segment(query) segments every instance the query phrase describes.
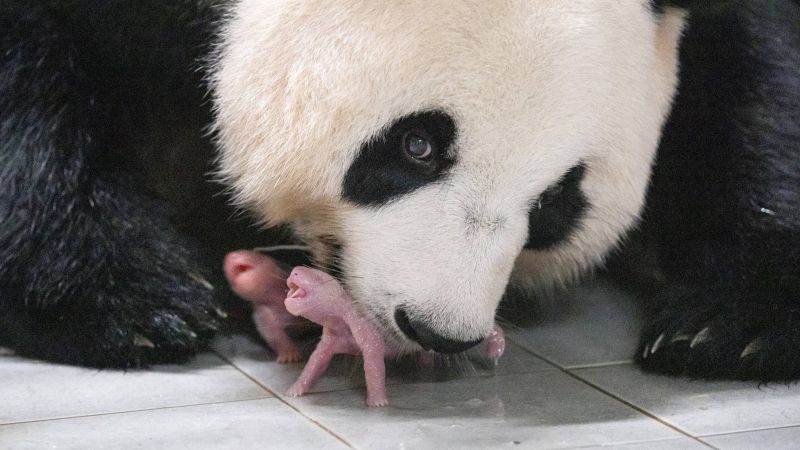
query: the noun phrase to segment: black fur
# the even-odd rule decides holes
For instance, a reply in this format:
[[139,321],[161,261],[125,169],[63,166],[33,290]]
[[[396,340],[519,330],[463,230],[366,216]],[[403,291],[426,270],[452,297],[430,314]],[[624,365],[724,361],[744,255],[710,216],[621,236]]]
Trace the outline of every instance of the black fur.
[[653,179],[648,220],[657,232],[660,264],[667,277],[667,285],[658,295],[659,311],[645,329],[637,360],[646,370],[699,377],[770,380],[798,379],[800,370],[800,5],[789,0],[749,0],[719,3],[693,12],[682,46],[681,83],[673,112],[666,126]]
[[[218,275],[206,261],[222,261],[214,233],[226,234],[231,227],[217,226],[214,218],[231,216],[220,200],[207,200],[218,188],[203,181],[212,147],[201,138],[209,117],[196,63],[210,40],[215,9],[204,1],[6,0],[0,3],[0,345],[10,347],[21,355],[95,367],[137,367],[159,362],[183,361],[203,347],[220,323],[207,278],[217,285]],[[207,207],[198,212],[196,197],[204,197]]]
[[568,171],[558,182],[543,193],[531,208],[529,215],[529,236],[524,248],[531,249],[546,249],[551,248],[567,240],[579,225],[589,204],[580,187],[585,173],[585,168],[584,164],[579,164]]
[[[450,147],[456,136],[456,125],[447,113],[440,111],[427,111],[417,113],[401,118],[391,125],[386,132],[364,144],[348,171],[343,182],[343,194],[345,198],[359,205],[368,206],[379,206],[443,178],[449,169],[455,162],[455,155]],[[404,135],[411,130],[426,136],[433,145],[433,154],[427,162],[414,161],[404,152],[403,145]]]

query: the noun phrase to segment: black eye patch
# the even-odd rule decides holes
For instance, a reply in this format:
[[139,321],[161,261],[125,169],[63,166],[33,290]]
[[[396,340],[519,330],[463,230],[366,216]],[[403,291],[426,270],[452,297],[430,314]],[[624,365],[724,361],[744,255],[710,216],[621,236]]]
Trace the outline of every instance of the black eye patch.
[[[398,119],[382,134],[363,144],[358,155],[346,173],[343,184],[343,197],[357,205],[368,206],[381,206],[399,197],[443,178],[449,169],[455,162],[455,156],[450,148],[456,136],[456,127],[452,118],[445,112],[436,110],[416,113]],[[404,149],[409,135],[421,137],[429,142],[431,147],[430,155],[421,160],[414,158]]]
[[578,226],[589,205],[588,201],[580,188],[580,184],[585,174],[585,167],[582,163],[571,169],[556,183],[543,192],[539,198],[532,206],[529,213],[529,236],[524,248],[541,250],[551,248],[567,240]]

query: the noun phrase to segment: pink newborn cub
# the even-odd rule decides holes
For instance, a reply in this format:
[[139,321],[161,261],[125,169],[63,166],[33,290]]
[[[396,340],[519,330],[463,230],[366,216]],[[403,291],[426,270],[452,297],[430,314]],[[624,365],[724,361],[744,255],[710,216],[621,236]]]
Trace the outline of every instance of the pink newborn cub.
[[296,325],[300,320],[287,312],[284,303],[288,290],[286,286],[286,274],[278,266],[272,258],[255,251],[235,251],[227,254],[224,263],[224,269],[226,276],[233,291],[242,298],[253,303],[253,319],[258,330],[269,346],[277,355],[277,362],[282,363],[300,362],[302,358],[300,350],[285,331],[288,325]]
[[286,309],[292,314],[304,317],[323,326],[322,336],[298,380],[287,390],[287,395],[298,396],[305,394],[328,367],[334,355],[339,354],[363,355],[368,406],[384,406],[389,404],[385,386],[385,346],[381,333],[373,324],[361,317],[355,309],[351,298],[334,278],[321,271],[304,267],[296,267],[288,277],[289,294],[285,301]]

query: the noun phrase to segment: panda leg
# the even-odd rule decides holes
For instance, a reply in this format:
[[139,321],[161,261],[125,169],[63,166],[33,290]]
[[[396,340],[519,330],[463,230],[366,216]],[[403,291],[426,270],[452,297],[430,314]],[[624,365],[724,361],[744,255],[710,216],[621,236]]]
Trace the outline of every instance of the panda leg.
[[174,230],[162,205],[143,194],[125,166],[106,156],[114,149],[101,132],[106,114],[103,98],[93,91],[92,77],[81,70],[81,59],[67,29],[30,2],[12,2],[11,11],[0,15],[0,181],[0,346],[11,348],[19,355],[95,367],[138,367],[155,363],[183,361],[205,346],[217,325],[217,314],[205,272],[189,243]]
[[659,262],[666,275],[667,284],[657,295],[659,308],[643,332],[636,360],[647,371],[695,377],[776,381],[800,379],[800,164],[800,89],[800,39],[800,5],[790,1],[768,2],[759,0],[751,7],[731,6],[693,14],[683,43],[681,85],[672,115],[665,128],[652,185],[649,218],[659,238]]
[[[765,381],[800,379],[800,222],[796,207],[786,203],[780,206],[733,207],[727,211],[719,211],[740,203],[741,198],[761,196],[761,192],[785,187],[765,182],[757,185],[745,183],[701,207],[675,207],[675,211],[692,218],[662,217],[659,257],[667,282],[656,296],[657,312],[645,328],[636,357],[639,364],[648,371],[705,378],[750,379]],[[788,181],[794,184],[794,202],[800,201],[800,177]],[[708,192],[696,185],[697,191],[690,187],[688,192]],[[800,161],[787,160],[787,164],[800,165]],[[754,205],[759,205],[758,200],[750,198]]]
[[[10,347],[19,355],[65,363],[97,367],[140,367],[158,363],[183,362],[204,347],[218,326],[219,311],[214,304],[212,286],[206,281],[207,273],[182,237],[175,233],[153,203],[114,183],[105,185],[96,180],[96,184],[87,187],[87,196],[71,193],[51,199],[57,207],[46,212],[42,204],[34,203],[7,211],[13,219],[2,224],[0,261],[0,346]],[[19,216],[27,216],[35,220],[24,220]]]

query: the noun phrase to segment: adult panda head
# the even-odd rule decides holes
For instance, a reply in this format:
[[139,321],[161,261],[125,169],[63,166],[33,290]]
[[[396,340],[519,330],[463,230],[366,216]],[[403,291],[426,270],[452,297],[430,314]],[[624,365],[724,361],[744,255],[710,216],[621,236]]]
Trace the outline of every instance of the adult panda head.
[[445,352],[462,350],[484,338],[492,328],[495,311],[512,273],[530,283],[544,283],[568,279],[601,259],[640,215],[659,133],[676,85],[676,47],[683,23],[682,13],[668,8],[657,12],[645,0],[449,1],[412,0],[400,2],[297,0],[242,0],[232,5],[214,68],[216,127],[221,147],[220,168],[240,204],[255,211],[269,224],[288,223],[308,242],[321,266],[337,263],[343,280],[362,311],[384,327],[388,341],[400,351],[423,347]]

